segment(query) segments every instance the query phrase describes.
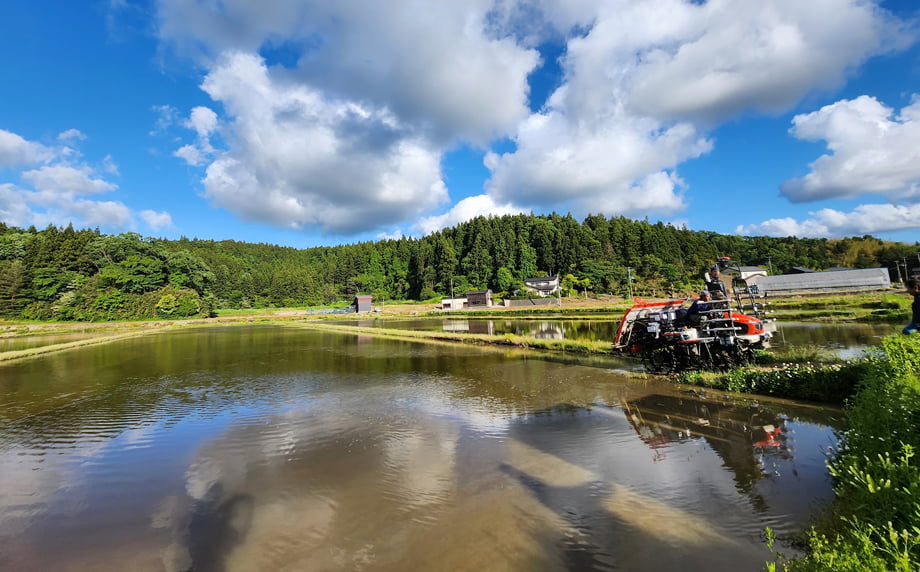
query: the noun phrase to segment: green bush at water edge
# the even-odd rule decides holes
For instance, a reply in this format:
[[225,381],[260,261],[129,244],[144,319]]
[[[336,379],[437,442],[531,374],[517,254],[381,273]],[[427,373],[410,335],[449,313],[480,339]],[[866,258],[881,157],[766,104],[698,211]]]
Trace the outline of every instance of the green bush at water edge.
[[808,554],[801,559],[785,560],[779,554],[776,561],[767,564],[767,570],[806,571],[884,571],[903,572],[920,570],[920,455],[920,358],[920,336],[895,335],[882,340],[880,353],[868,359],[847,413],[848,429],[842,437],[840,448],[829,466],[833,477],[836,497],[832,513],[837,516],[820,529],[813,529],[808,536]]
[[693,385],[710,387],[723,390],[829,403],[843,404],[846,399],[852,396],[868,368],[868,363],[863,361],[829,364],[797,363],[786,363],[773,368],[747,367],[739,368],[723,373],[712,373],[696,371],[681,372],[677,377],[677,382]]

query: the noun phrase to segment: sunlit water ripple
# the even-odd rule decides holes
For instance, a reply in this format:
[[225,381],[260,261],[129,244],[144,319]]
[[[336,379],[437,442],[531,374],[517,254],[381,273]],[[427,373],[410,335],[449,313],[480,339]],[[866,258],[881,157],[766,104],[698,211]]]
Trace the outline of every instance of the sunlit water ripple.
[[770,525],[783,537],[798,531],[832,496],[824,461],[834,438],[839,411],[683,393],[672,385],[628,378],[611,368],[557,363],[527,354],[466,347],[432,346],[268,327],[240,327],[185,331],[95,346],[2,366],[0,424],[0,570],[131,570],[403,570],[407,569],[496,570],[758,570],[768,555],[761,534]]

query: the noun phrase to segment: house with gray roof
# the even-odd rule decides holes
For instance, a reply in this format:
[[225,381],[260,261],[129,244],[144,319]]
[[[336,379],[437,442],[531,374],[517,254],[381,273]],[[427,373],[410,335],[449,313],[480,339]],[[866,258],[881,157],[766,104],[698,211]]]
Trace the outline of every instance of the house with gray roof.
[[534,293],[542,297],[554,295],[560,291],[560,281],[558,276],[545,276],[541,277],[528,278],[523,281],[528,293]]

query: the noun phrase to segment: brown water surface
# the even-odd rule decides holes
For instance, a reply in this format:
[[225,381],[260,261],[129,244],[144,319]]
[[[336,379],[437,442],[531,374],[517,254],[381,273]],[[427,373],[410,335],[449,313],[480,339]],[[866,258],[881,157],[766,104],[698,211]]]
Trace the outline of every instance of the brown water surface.
[[772,526],[782,538],[799,530],[832,496],[825,460],[841,413],[805,405],[697,394],[666,383],[626,377],[616,361],[583,365],[490,348],[420,344],[268,326],[239,326],[168,332],[0,365],[0,570],[33,570],[477,570],[758,570],[769,555],[762,540],[763,527]]

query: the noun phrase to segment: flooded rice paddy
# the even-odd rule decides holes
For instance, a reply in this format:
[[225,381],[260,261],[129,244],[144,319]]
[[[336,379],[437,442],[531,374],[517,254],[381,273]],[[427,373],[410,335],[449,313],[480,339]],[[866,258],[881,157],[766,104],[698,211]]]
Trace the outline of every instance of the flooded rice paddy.
[[69,332],[64,333],[0,337],[0,353],[11,351],[23,350],[89,339],[100,336],[94,332]]
[[656,570],[758,571],[769,556],[762,535],[768,525],[784,538],[796,533],[833,497],[825,461],[840,425],[840,410],[762,399],[736,399],[684,390],[663,381],[626,376],[630,363],[613,360],[581,364],[495,348],[413,343],[276,326],[232,326],[154,334],[0,365],[0,570]]
[[[463,332],[494,335],[512,334],[543,339],[562,339],[595,341],[614,340],[619,323],[618,319],[605,318],[553,319],[538,318],[526,319],[473,319],[456,317],[440,319],[409,319],[397,320],[371,319],[340,321],[336,323],[365,327],[377,327],[423,331]],[[779,321],[771,323],[771,329],[774,333],[773,344],[776,348],[814,346],[845,359],[858,357],[865,348],[876,343],[883,337],[899,331],[894,325],[882,323],[800,322]]]

